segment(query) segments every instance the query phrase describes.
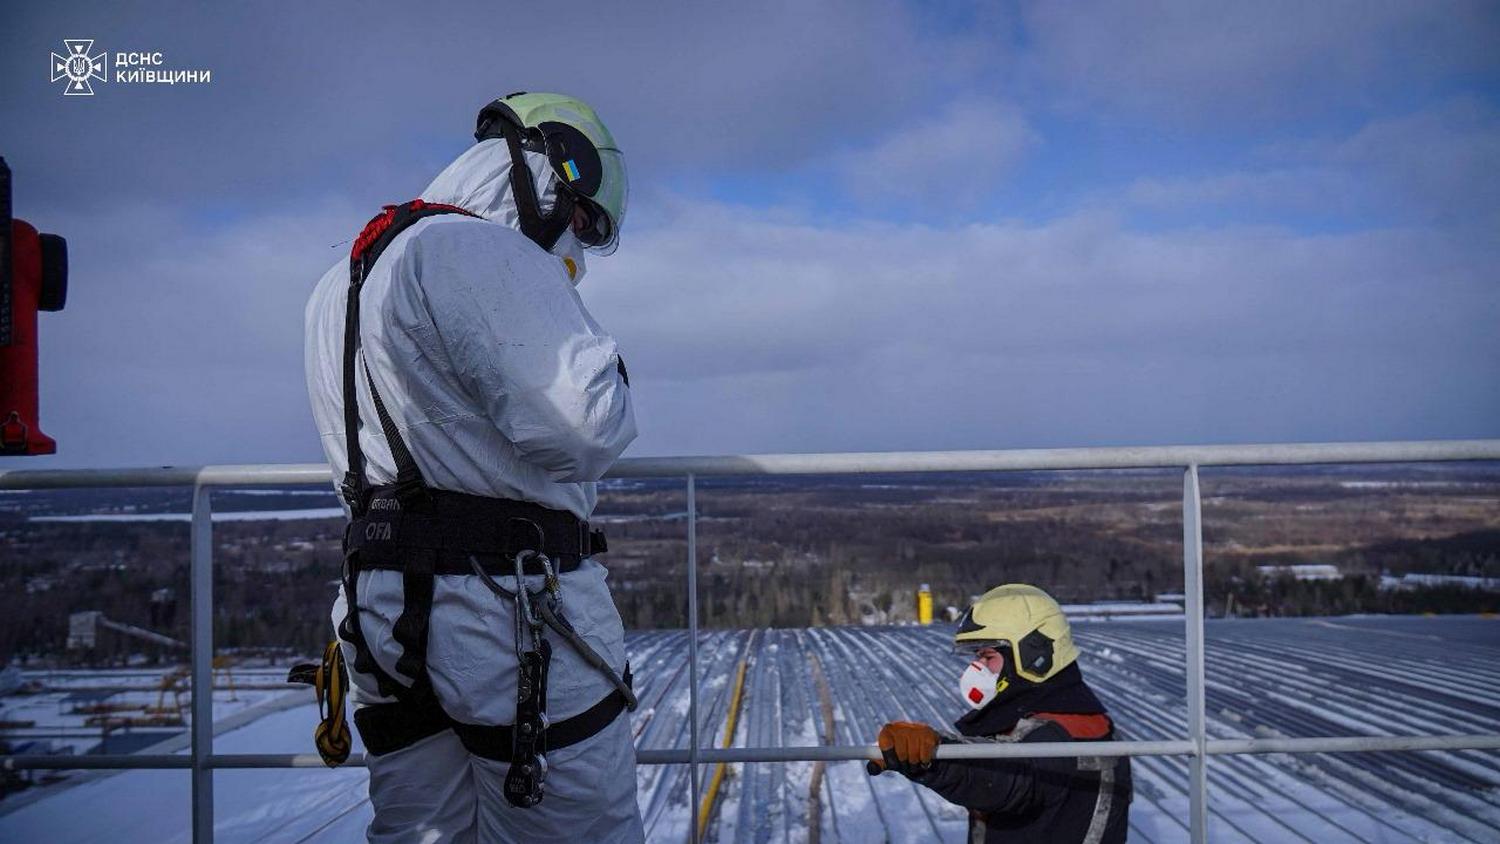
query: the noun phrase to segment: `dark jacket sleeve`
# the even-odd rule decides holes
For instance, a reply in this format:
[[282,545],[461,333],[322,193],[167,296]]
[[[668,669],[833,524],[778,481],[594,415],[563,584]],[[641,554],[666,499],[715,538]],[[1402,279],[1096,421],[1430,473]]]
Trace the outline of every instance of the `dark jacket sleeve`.
[[1037,779],[1034,761],[1029,759],[985,759],[987,760],[936,761],[926,770],[908,774],[912,780],[925,786],[949,801],[974,811],[989,813],[1016,813],[1026,811],[1037,798]]

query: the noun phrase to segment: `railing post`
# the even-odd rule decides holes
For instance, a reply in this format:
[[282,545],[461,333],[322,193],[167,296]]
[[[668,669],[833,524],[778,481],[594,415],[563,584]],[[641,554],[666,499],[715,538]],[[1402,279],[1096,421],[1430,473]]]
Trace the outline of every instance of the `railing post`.
[[213,588],[211,506],[209,488],[198,483],[193,490],[190,547],[191,634],[191,750],[192,830],[194,844],[207,844],[213,840],[214,819],[213,770],[209,763],[213,748],[213,672]]
[[696,560],[697,562],[695,477],[690,472],[686,478],[687,535],[687,564],[690,677],[689,702],[690,736],[689,760],[690,774],[690,807],[691,814],[687,840],[696,844],[700,808],[699,804],[700,796],[699,768],[701,751],[699,731],[698,614]]
[[1196,749],[1189,761],[1190,841],[1201,844],[1207,840],[1207,815],[1205,695],[1204,615],[1201,506],[1198,466],[1192,463],[1185,470],[1183,491],[1183,531],[1186,632],[1185,667],[1187,695],[1189,737]]

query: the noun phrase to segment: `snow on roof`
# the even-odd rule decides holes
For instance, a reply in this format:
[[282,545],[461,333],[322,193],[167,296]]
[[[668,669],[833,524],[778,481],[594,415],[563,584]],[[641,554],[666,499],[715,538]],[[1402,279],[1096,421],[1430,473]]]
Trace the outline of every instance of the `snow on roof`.
[[1068,604],[1060,605],[1070,622],[1128,619],[1133,620],[1147,619],[1156,620],[1181,619],[1185,613],[1180,605],[1166,602],[1153,603],[1137,602],[1099,602],[1088,604]]
[[1381,576],[1381,589],[1409,589],[1423,587],[1456,587],[1489,591],[1500,591],[1500,578],[1489,578],[1485,577],[1435,574],[1408,573],[1399,577],[1389,576]]
[[[1500,733],[1500,621],[1485,618],[1364,616],[1333,619],[1208,620],[1208,717],[1213,737]],[[717,744],[734,671],[743,657],[749,665],[735,745],[868,744],[886,720],[917,719],[941,726],[966,711],[956,692],[963,659],[949,653],[951,625],[703,632],[702,742]],[[1500,841],[1500,755],[1484,752],[1220,756],[1209,761],[1210,841]],[[710,828],[719,842],[803,840],[814,823],[825,841],[964,841],[965,812],[895,774],[869,778],[860,762],[827,764],[814,817],[809,817],[812,763],[755,763],[731,766]],[[0,799],[0,841],[188,842],[188,775],[179,771],[137,771],[77,780],[14,810]],[[359,842],[371,817],[364,769],[224,770],[216,773],[215,810],[220,841]],[[1085,676],[1108,706],[1123,739],[1166,739],[1186,733],[1181,618],[1169,623],[1075,624]],[[683,631],[650,631],[627,637],[641,704],[633,718],[639,748],[682,748],[687,743],[687,642]],[[1187,840],[1187,763],[1182,758],[1142,757],[1135,759],[1130,839],[1147,843]],[[267,713],[216,737],[216,753],[308,752],[316,716],[309,692],[305,705]],[[688,836],[687,767],[642,765],[638,771],[638,799],[650,841],[682,841]],[[827,679],[830,719],[826,720],[814,663]],[[1392,657],[1422,672],[1390,672]]]
[[1257,572],[1264,577],[1275,577],[1285,575],[1290,575],[1298,580],[1338,580],[1344,576],[1336,565],[1328,564],[1292,564],[1288,565],[1256,565]]

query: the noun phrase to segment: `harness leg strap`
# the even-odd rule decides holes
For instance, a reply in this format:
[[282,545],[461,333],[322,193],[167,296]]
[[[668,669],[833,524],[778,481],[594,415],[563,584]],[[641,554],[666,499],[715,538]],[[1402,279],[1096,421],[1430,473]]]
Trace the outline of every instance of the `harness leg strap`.
[[393,625],[392,636],[402,649],[395,667],[398,672],[412,678],[416,687],[430,684],[426,668],[426,659],[429,624],[435,588],[434,566],[437,554],[435,550],[412,550],[403,573],[403,586],[404,604],[401,614]]
[[363,633],[359,618],[357,582],[359,571],[357,551],[346,552],[342,576],[346,602],[346,613],[338,628],[339,637],[352,645],[355,651],[354,671],[375,677],[379,693],[384,697],[396,697],[407,691],[397,681],[383,670],[374,658]]

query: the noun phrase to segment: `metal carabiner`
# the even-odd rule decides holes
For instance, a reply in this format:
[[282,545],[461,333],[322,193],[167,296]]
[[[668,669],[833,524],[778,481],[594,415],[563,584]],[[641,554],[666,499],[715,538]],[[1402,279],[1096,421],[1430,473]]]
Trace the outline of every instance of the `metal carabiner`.
[[517,588],[515,593],[516,609],[516,644],[518,656],[524,653],[522,641],[529,636],[531,653],[540,650],[543,622],[538,614],[532,601],[533,596],[526,586],[524,564],[529,557],[536,556],[546,559],[540,552],[528,549],[520,552],[514,557],[514,571],[517,582]]
[[539,553],[528,549],[517,553],[513,559],[513,571],[516,582],[516,588],[515,592],[518,608],[525,608],[529,606],[528,595],[524,580],[525,575],[524,564],[528,556]]
[[544,553],[538,553],[544,572],[544,587],[551,595],[553,599],[560,602],[560,578],[553,567],[550,558]]

